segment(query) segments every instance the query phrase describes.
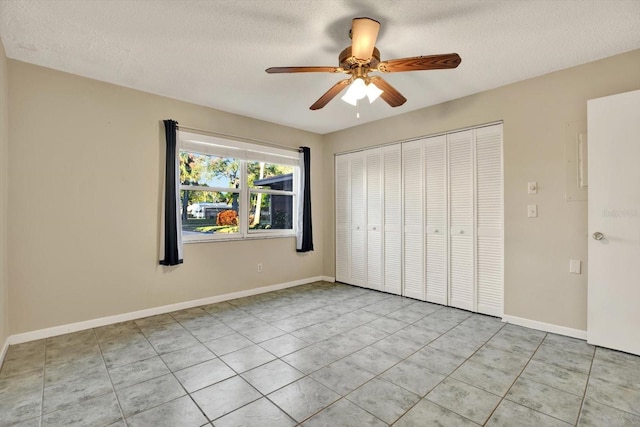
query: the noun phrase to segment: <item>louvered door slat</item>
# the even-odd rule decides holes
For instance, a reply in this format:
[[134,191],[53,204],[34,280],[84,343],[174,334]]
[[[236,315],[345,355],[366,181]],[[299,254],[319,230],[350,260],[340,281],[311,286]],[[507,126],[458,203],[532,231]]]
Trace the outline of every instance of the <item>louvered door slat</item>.
[[476,130],[476,170],[477,200],[476,204],[477,220],[477,263],[476,267],[477,277],[477,311],[482,313],[499,316],[503,315],[504,284],[503,271],[503,190],[502,153],[502,125],[494,125]]
[[473,206],[474,196],[473,183],[472,130],[448,134],[449,182],[449,190],[450,262],[449,302],[452,306],[469,310],[474,310],[474,258],[473,235]]
[[383,156],[383,165],[384,197],[383,201],[384,211],[383,215],[384,223],[383,255],[384,261],[383,265],[384,291],[395,294],[402,294],[402,255],[401,214],[402,187],[401,172],[401,145],[396,145],[382,148]]
[[447,226],[447,214],[446,147],[446,135],[428,138],[424,142],[425,188],[426,235],[425,248],[425,279],[426,291],[425,296],[427,301],[442,304],[447,304],[448,287]]

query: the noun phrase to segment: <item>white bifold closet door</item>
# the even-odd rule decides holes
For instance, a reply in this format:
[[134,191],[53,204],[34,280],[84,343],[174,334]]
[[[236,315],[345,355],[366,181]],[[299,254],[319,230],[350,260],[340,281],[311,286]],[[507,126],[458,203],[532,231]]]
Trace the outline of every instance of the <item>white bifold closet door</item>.
[[423,196],[424,192],[423,141],[418,140],[402,144],[403,172],[404,218],[404,240],[403,244],[404,272],[404,284],[403,295],[421,300],[425,300],[424,261],[424,227]]
[[401,145],[392,146],[335,156],[336,244],[336,280],[342,282],[396,294],[402,294],[402,269],[401,202],[402,198],[401,155]]
[[502,123],[354,153],[336,156],[336,280],[413,298],[497,316],[503,314],[503,206]]
[[402,212],[402,159],[401,144],[382,147],[383,169],[383,189],[384,193],[383,204],[384,230],[383,268],[384,276],[383,291],[398,295],[402,293]]
[[351,180],[350,184],[351,224],[351,283],[360,286],[365,286],[367,279],[367,252],[366,239],[367,235],[366,230],[366,186],[365,163],[365,157],[363,152],[360,152],[351,154],[350,165],[350,176]]
[[502,134],[502,124],[475,129],[476,143],[475,147],[476,173],[476,233],[477,237],[476,248],[476,258],[477,312],[497,316],[503,315],[504,284],[503,247],[503,204]]
[[474,204],[474,189],[473,134],[473,130],[458,132],[447,135],[449,167],[449,223],[450,227],[449,250],[449,305],[468,310],[474,310]]
[[336,156],[335,163],[335,226],[336,230],[335,255],[336,260],[335,265],[335,277],[338,282],[351,283],[351,260],[350,254],[351,250],[350,211],[350,180],[349,159],[348,155]]
[[425,265],[426,301],[447,305],[448,301],[448,229],[447,200],[448,196],[447,177],[447,153],[446,134],[436,137],[426,138],[424,145],[425,210]]
[[383,234],[382,230],[383,218],[383,206],[382,163],[382,149],[372,149],[366,151],[366,190],[367,220],[367,280],[366,287],[378,290],[383,290]]

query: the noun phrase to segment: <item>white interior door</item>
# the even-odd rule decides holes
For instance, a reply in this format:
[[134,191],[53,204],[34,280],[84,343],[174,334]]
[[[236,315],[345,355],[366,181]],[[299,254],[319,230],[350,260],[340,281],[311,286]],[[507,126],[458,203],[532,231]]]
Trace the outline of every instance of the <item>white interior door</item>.
[[640,355],[640,334],[637,329],[640,324],[640,97],[640,91],[626,93],[588,101],[588,171],[589,183],[588,206],[588,229],[589,233],[588,254],[588,342],[598,345]]

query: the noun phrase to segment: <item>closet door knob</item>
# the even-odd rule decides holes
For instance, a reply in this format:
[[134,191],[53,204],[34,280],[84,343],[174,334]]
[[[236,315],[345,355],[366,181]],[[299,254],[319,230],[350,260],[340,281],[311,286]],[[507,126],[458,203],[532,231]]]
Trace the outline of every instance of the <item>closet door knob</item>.
[[459,230],[459,234],[464,234],[464,230]]

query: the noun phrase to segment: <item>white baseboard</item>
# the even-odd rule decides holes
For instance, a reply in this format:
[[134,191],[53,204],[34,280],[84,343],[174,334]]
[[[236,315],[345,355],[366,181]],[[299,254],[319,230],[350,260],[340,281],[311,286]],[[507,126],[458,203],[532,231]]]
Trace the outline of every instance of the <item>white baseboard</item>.
[[322,276],[322,278],[321,280],[332,283],[335,283],[335,277],[326,276]]
[[8,337],[3,344],[2,348],[0,351],[0,368],[2,367],[6,354],[8,350],[9,345],[10,337]]
[[277,284],[205,298],[167,305],[126,313],[110,316],[64,325],[27,332],[9,336],[4,348],[0,362],[4,359],[4,353],[9,344],[17,344],[79,331],[137,319],[194,307],[231,300],[238,298],[250,296],[320,281],[330,281],[328,277],[322,276],[313,277]]
[[507,315],[502,315],[502,321],[504,322],[511,323],[516,325],[538,330],[585,340],[587,339],[587,331],[570,328],[547,323],[519,317]]

